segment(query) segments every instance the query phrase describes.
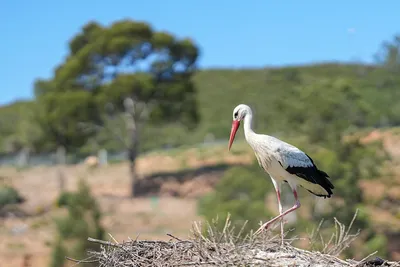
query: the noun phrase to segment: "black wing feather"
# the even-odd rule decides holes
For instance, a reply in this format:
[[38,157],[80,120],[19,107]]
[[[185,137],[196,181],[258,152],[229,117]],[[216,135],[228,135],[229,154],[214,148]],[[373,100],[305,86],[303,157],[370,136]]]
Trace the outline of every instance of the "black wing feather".
[[[292,166],[288,166],[285,170],[289,172],[289,173],[297,176],[300,178],[304,179],[309,182],[314,184],[318,184],[322,187],[327,191],[329,195],[327,196],[328,198],[333,194],[332,189],[334,189],[333,185],[329,179],[329,177],[327,173],[323,171],[318,169],[311,158],[306,153],[306,155],[310,160],[312,164],[312,166],[306,167]],[[314,193],[310,191],[310,192],[314,194],[314,195],[321,196]]]

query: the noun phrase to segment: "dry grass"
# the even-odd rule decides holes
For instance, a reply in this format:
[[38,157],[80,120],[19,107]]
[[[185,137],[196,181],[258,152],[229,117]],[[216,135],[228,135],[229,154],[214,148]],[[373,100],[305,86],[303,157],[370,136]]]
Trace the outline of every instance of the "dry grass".
[[320,231],[322,226],[323,220],[321,221],[316,230],[311,233],[309,237],[311,247],[315,247],[318,244],[321,248],[322,253],[338,257],[345,249],[349,247],[351,243],[355,240],[360,233],[360,229],[354,234],[350,234],[351,227],[352,227],[355,220],[358,214],[358,210],[357,210],[346,231],[346,226],[338,221],[336,217],[334,218],[335,226],[335,232],[331,234],[330,239],[326,242],[323,237]]
[[389,262],[378,258],[368,260],[374,253],[360,261],[350,260],[343,260],[337,257],[358,235],[349,233],[351,227],[351,223],[346,231],[345,226],[335,219],[337,231],[332,234],[332,238],[326,243],[322,252],[302,250],[291,245],[295,239],[286,240],[285,245],[281,245],[280,237],[272,235],[269,231],[256,236],[252,233],[242,236],[243,226],[239,233],[234,229],[228,216],[222,231],[216,229],[217,221],[205,225],[206,233],[202,232],[204,229],[200,223],[193,222],[190,239],[182,240],[169,234],[170,241],[149,241],[137,239],[119,243],[111,236],[112,241],[105,241],[89,238],[88,240],[102,245],[100,251],[91,251],[88,259],[81,261],[70,259],[78,264],[88,262],[96,263],[102,267],[164,266],[268,266],[272,267],[277,266],[331,266],[335,267],[350,266],[354,267],[383,266],[400,267],[400,262]]

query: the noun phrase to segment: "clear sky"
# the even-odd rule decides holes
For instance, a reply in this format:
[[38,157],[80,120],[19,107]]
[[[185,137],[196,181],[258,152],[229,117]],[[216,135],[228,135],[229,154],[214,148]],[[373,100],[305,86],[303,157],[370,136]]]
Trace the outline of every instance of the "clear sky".
[[95,20],[105,25],[119,19],[128,18],[149,22],[156,30],[165,29],[181,37],[189,36],[199,44],[202,50],[202,55],[199,61],[201,67],[258,67],[276,65],[299,64],[332,60],[347,61],[351,60],[370,61],[382,42],[392,38],[394,34],[400,33],[400,0],[373,1],[349,0],[324,1],[310,0],[297,1],[281,0],[255,0],[249,1],[229,0],[171,0],[167,1],[155,0],[144,1],[132,0],[95,1],[91,0],[48,1],[42,0],[2,0],[0,7],[0,75],[1,80],[0,105],[19,99],[32,98],[32,86],[34,79],[50,77],[55,66],[61,62],[66,54],[68,41],[80,30],[81,26],[90,20]]

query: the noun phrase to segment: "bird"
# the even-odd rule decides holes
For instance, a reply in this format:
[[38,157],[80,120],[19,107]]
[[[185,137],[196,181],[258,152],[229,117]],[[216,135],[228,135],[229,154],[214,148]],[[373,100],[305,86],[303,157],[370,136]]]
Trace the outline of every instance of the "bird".
[[[257,235],[274,223],[280,219],[281,241],[283,246],[284,240],[283,217],[288,214],[300,208],[301,204],[299,199],[297,190],[299,186],[302,187],[314,195],[325,198],[332,198],[334,186],[332,183],[328,174],[318,168],[311,157],[298,148],[273,136],[255,133],[252,128],[253,116],[252,108],[245,104],[238,104],[233,111],[233,118],[228,147],[229,152],[241,122],[243,122],[244,134],[247,142],[253,150],[259,165],[270,176],[276,192],[278,203],[279,215],[265,223],[253,234]],[[281,200],[281,186],[285,181],[290,187],[294,196],[295,204],[287,210],[283,211]]]

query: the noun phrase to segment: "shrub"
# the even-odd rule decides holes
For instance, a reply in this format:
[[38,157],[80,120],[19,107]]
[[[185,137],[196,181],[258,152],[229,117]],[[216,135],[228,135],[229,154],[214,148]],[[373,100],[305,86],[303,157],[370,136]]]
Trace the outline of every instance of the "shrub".
[[269,176],[262,171],[256,162],[252,166],[248,167],[241,166],[233,167],[226,172],[216,186],[214,191],[200,199],[198,205],[198,210],[200,214],[204,216],[208,221],[212,221],[214,218],[218,217],[217,227],[223,228],[226,217],[230,212],[232,224],[239,226],[236,230],[239,231],[245,220],[249,220],[244,229],[243,234],[248,233],[251,229],[256,230],[259,226],[259,221],[264,221],[271,216],[270,212],[265,208],[265,197],[267,193],[274,189],[272,184],[269,180]]
[[4,186],[0,186],[0,208],[1,208],[8,204],[15,204],[23,202],[24,199],[18,194],[17,190],[10,186],[6,185]]
[[74,258],[84,258],[87,251],[97,248],[97,244],[89,243],[87,240],[88,237],[103,238],[104,230],[100,223],[101,216],[101,212],[96,201],[90,193],[90,191],[86,183],[81,179],[79,183],[77,192],[62,193],[57,201],[57,206],[64,207],[68,210],[68,215],[64,218],[57,218],[56,223],[58,234],[53,250],[51,266],[63,266],[66,256]]

